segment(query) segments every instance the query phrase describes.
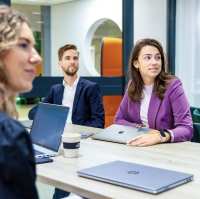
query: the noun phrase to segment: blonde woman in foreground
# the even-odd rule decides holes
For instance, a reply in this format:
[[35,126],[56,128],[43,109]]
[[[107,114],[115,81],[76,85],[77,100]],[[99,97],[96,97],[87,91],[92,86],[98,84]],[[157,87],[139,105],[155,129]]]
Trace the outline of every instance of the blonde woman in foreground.
[[1,5],[0,8],[0,198],[19,199],[36,199],[38,196],[35,184],[36,175],[35,168],[35,162],[33,154],[32,144],[29,135],[21,124],[16,121],[17,117],[17,113],[15,105],[15,97],[21,92],[32,90],[32,82],[36,73],[35,65],[40,63],[41,59],[34,47],[34,38],[31,30],[25,17],[19,13],[6,6]]

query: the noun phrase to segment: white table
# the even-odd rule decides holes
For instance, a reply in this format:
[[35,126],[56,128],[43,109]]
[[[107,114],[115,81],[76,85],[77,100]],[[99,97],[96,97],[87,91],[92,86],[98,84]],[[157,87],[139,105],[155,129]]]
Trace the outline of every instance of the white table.
[[[55,157],[53,163],[50,163],[41,165],[37,165],[37,175],[39,181],[89,198],[96,199],[116,198],[117,199],[149,199],[153,198],[160,199],[200,199],[200,144],[187,142],[183,143],[164,144],[148,147],[133,147],[120,144],[99,141],[88,139],[81,141],[80,154],[80,158],[65,158],[61,156]],[[194,174],[194,181],[188,183],[180,186],[173,189],[157,195],[154,195],[138,191],[129,189],[114,185],[84,178],[77,176],[77,170],[108,162],[115,160],[121,160],[138,163],[169,169],[190,173]],[[98,132],[99,129],[74,125],[70,125],[67,130],[72,132],[87,131],[92,132],[90,131]]]

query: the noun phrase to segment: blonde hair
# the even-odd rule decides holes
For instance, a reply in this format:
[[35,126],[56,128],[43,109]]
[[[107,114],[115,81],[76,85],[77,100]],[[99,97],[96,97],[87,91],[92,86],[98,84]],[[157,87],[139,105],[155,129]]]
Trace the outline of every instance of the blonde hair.
[[7,74],[5,73],[4,64],[2,60],[2,58],[5,54],[12,46],[16,44],[20,33],[21,26],[24,22],[28,24],[27,19],[21,14],[9,7],[4,5],[0,5],[0,111],[6,112],[9,116],[16,118],[17,118],[18,115],[16,110],[15,99],[15,94],[11,95],[6,92],[6,87],[9,87],[7,78]]

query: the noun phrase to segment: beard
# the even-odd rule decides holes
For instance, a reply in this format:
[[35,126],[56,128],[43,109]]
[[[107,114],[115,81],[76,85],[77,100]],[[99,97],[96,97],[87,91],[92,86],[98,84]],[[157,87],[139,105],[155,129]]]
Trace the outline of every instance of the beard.
[[78,66],[77,68],[73,67],[71,67],[67,68],[65,71],[64,69],[65,74],[69,76],[73,76],[77,73],[78,69]]

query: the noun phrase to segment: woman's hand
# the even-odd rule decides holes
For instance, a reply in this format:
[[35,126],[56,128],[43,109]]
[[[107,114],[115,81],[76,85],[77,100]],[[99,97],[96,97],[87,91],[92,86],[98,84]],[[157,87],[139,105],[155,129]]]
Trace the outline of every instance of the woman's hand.
[[127,145],[135,146],[139,146],[141,147],[145,146],[149,146],[157,144],[164,142],[161,137],[160,132],[157,130],[150,130],[149,133],[145,134],[143,134],[132,139],[127,142]]
[[140,124],[136,123],[135,126],[137,128],[147,127],[143,124]]

